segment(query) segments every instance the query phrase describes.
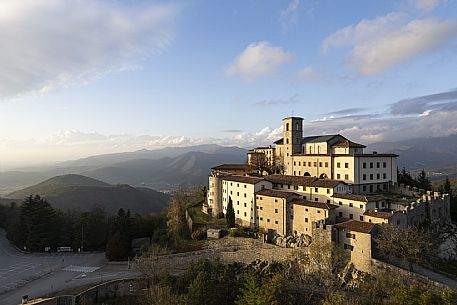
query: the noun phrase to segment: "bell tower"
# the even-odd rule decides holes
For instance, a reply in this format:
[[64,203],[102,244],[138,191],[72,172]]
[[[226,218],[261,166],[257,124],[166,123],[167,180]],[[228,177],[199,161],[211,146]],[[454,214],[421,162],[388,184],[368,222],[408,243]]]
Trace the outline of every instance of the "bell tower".
[[285,174],[293,175],[293,155],[301,153],[302,149],[303,127],[303,118],[299,117],[288,117],[283,119],[283,134],[284,156],[284,160]]

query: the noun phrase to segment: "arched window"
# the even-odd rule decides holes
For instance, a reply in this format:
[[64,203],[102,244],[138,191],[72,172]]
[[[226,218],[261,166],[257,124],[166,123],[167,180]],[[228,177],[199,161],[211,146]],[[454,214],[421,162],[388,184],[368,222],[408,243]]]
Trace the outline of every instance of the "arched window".
[[328,178],[326,174],[324,173],[320,175],[319,178],[320,179],[327,179]]
[[305,176],[311,176],[309,172],[305,172],[304,175]]
[[286,131],[289,131],[289,123],[286,123]]
[[299,127],[299,123],[296,123],[296,130],[300,130]]
[[286,144],[289,144],[289,140],[290,139],[286,138]]

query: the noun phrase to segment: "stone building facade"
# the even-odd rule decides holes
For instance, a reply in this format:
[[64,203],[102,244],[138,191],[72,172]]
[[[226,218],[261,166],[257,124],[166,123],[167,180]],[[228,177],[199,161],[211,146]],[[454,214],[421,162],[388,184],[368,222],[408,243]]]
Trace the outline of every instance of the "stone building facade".
[[365,146],[351,141],[340,135],[332,135],[303,137],[302,118],[292,117],[283,119],[284,127],[283,138],[275,142],[274,146],[257,148],[248,152],[252,156],[264,155],[265,160],[271,164],[280,160],[284,163],[284,174],[261,175],[253,164],[235,165],[226,164],[213,168],[209,176],[209,185],[207,198],[202,210],[210,215],[226,214],[228,202],[232,201],[237,224],[257,229],[263,229],[271,233],[282,236],[305,234],[313,238],[320,236],[330,239],[346,251],[350,252],[352,260],[358,269],[365,271],[369,269],[373,245],[372,241],[379,225],[390,224],[403,227],[417,225],[425,221],[434,222],[445,222],[450,220],[450,195],[433,192],[421,192],[397,184],[397,155],[376,153],[366,154],[364,150]]

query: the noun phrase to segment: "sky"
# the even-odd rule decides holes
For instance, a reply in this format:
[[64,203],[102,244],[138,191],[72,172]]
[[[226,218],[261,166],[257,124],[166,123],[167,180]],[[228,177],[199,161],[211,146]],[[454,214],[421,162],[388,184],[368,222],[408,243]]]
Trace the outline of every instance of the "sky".
[[338,1],[322,0],[205,0],[167,1],[118,0],[0,0],[0,170],[83,157],[97,154],[209,143],[247,147],[269,144],[281,137],[281,119],[292,115],[304,117],[304,130],[307,135],[338,133],[364,144],[383,141],[397,141],[409,138],[443,136],[457,133],[457,0]]

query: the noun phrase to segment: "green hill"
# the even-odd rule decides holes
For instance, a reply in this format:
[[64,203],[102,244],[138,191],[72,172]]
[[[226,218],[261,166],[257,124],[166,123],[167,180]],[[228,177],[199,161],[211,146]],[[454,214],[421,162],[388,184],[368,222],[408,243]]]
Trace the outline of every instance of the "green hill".
[[121,208],[127,209],[140,214],[160,212],[166,206],[169,196],[151,189],[135,188],[128,185],[111,185],[98,180],[80,175],[72,175],[57,176],[30,187],[8,194],[7,198],[19,202],[29,195],[38,194],[46,199],[55,207],[62,210],[77,209],[84,211],[90,210],[96,207],[102,208],[109,213],[116,213]]

